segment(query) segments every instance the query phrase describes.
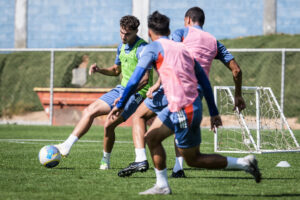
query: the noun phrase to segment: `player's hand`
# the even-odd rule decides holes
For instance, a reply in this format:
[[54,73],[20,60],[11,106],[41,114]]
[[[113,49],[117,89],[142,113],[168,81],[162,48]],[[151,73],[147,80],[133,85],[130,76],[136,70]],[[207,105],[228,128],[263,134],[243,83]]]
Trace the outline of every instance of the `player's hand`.
[[214,116],[212,116],[211,119],[211,130],[214,132],[216,132],[216,128],[219,128],[217,127],[222,126],[222,121],[220,116],[218,115]]
[[115,106],[114,106],[110,113],[108,115],[108,119],[114,120],[120,116],[123,111],[123,109],[120,109]]
[[91,65],[89,69],[89,75],[91,75],[96,72],[99,71],[99,68],[96,63],[95,63]]
[[244,100],[242,96],[235,96],[235,105],[233,110],[236,110],[237,107],[239,113],[244,109],[246,108],[246,105]]
[[152,99],[153,98],[153,94],[154,90],[153,87],[150,87],[147,92],[146,95],[148,98]]
[[113,106],[115,106],[121,98],[122,97],[118,97],[118,98],[114,100]]

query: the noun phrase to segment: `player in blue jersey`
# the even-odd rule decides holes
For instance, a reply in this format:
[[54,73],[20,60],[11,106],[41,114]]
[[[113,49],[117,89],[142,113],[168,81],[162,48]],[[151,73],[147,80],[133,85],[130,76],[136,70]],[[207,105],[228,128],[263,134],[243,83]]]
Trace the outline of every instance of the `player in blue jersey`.
[[[188,10],[185,15],[185,27],[177,30],[172,35],[172,40],[179,42],[183,42],[194,55],[196,59],[209,77],[209,72],[213,59],[219,59],[227,68],[231,70],[236,89],[235,92],[235,106],[239,111],[243,110],[246,106],[241,94],[242,77],[242,73],[239,66],[234,59],[234,57],[227,50],[223,44],[216,40],[213,36],[206,32],[202,31],[205,19],[204,11],[198,7],[193,7]],[[136,157],[135,162],[129,164],[129,166],[119,171],[119,176],[128,176],[135,172],[144,171],[147,164],[147,160],[144,142],[144,135],[146,131],[145,122],[148,119],[154,116],[156,111],[167,105],[166,99],[163,93],[163,89],[158,87],[160,86],[158,81],[155,85],[148,90],[148,97],[152,97],[144,101],[134,115],[134,119],[135,123],[133,125],[132,131],[135,148]],[[183,159],[179,154],[176,148],[176,159],[172,174],[171,176],[175,178],[185,177],[183,169]],[[159,90],[153,94],[153,92],[159,88]],[[200,88],[199,91],[201,95],[201,88]]]
[[[90,66],[89,73],[90,75],[97,72],[104,75],[113,76],[118,76],[122,73],[122,79],[121,84],[117,86],[109,92],[100,97],[100,98],[91,104],[83,111],[83,115],[70,135],[63,143],[56,145],[64,157],[68,155],[73,144],[84,135],[88,131],[92,124],[94,119],[99,116],[108,114],[110,112],[114,105],[115,100],[119,98],[123,92],[125,87],[133,72],[140,57],[140,53],[147,43],[142,39],[137,36],[139,21],[136,17],[128,15],[121,18],[120,23],[120,35],[122,42],[118,47],[115,63],[113,66],[106,68],[101,68],[94,64]],[[152,71],[150,68],[145,74],[143,78],[140,82],[136,93],[132,94],[125,106],[124,111],[119,117],[113,120],[107,119],[104,125],[103,156],[100,166],[100,169],[105,170],[110,168],[110,156],[115,140],[115,128],[120,124],[125,121],[134,113],[138,106],[146,96],[147,89],[152,85]]]
[[257,161],[253,155],[242,158],[225,157],[218,154],[204,154],[199,151],[201,140],[200,129],[199,125],[202,118],[202,105],[197,86],[200,85],[207,103],[211,117],[211,128],[217,127],[222,124],[221,119],[218,115],[218,111],[215,105],[210,83],[204,71],[198,63],[194,59],[183,44],[168,40],[169,30],[169,18],[155,11],[148,19],[149,36],[153,42],[146,46],[134,72],[127,85],[122,96],[110,113],[108,117],[113,119],[122,114],[125,105],[129,98],[135,91],[139,81],[150,66],[155,62],[155,67],[159,74],[166,97],[168,101],[168,106],[157,112],[157,116],[147,132],[145,138],[147,144],[150,150],[155,169],[156,177],[156,183],[154,187],[139,194],[143,195],[154,194],[171,194],[171,190],[167,179],[166,156],[164,149],[162,145],[162,141],[174,133],[177,147],[180,153],[184,158],[189,166],[210,169],[237,169],[244,170],[252,174],[257,182],[260,182],[261,175],[257,165]]

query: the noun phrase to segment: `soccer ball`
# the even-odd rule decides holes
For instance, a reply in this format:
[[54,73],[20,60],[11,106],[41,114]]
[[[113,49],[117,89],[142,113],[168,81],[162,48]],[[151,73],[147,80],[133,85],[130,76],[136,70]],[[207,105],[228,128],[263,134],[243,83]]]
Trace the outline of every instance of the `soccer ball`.
[[52,168],[58,165],[61,159],[61,155],[59,151],[55,146],[51,145],[47,145],[47,146],[42,147],[40,151],[38,156],[40,163],[44,166],[48,168]]

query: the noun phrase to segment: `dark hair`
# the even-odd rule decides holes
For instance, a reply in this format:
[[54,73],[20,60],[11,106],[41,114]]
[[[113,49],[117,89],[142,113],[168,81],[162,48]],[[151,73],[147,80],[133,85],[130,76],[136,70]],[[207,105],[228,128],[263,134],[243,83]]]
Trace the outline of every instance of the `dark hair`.
[[198,22],[201,27],[204,25],[205,20],[205,16],[204,12],[201,8],[197,7],[193,7],[191,8],[186,12],[185,17],[190,17],[193,22]]
[[139,28],[140,23],[138,19],[134,16],[130,15],[125,15],[127,16],[123,16],[120,21],[120,27],[124,28],[125,29],[133,30],[137,30],[138,26]]
[[148,28],[155,32],[157,34],[167,36],[171,33],[170,32],[169,26],[170,20],[167,16],[162,14],[157,11],[154,11],[150,16],[149,14],[148,21]]

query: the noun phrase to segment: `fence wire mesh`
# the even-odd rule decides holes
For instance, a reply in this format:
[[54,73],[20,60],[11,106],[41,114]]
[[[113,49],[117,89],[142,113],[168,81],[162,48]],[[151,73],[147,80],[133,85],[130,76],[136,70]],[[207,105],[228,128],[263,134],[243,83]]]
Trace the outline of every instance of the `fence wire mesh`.
[[[25,121],[38,124],[42,121],[49,124],[49,116],[45,115],[41,121],[41,117],[33,118],[26,117],[28,113],[44,112],[43,107],[34,89],[36,87],[51,88],[50,80],[51,70],[51,51],[53,51],[53,88],[110,88],[120,83],[120,77],[115,77],[100,75],[88,76],[88,69],[91,64],[96,63],[102,67],[108,67],[113,65],[116,54],[116,49],[27,49],[23,50],[11,49],[0,49],[0,124],[11,123],[22,123]],[[300,79],[298,78],[300,74],[300,49],[249,49],[230,49],[240,67],[243,73],[243,86],[260,86],[272,88],[278,102],[283,105],[284,114],[289,118],[294,118],[296,122],[300,117],[300,105],[296,103],[300,98]],[[221,85],[230,86],[234,84],[231,72],[220,61],[216,60],[212,64],[210,79],[212,86],[217,86]],[[86,80],[82,85],[72,83],[73,73],[73,69],[84,68]],[[207,109],[204,105],[204,115],[207,116]],[[282,74],[284,79],[282,88]],[[281,73],[284,68],[284,74]],[[19,118],[17,116],[24,116]]]

